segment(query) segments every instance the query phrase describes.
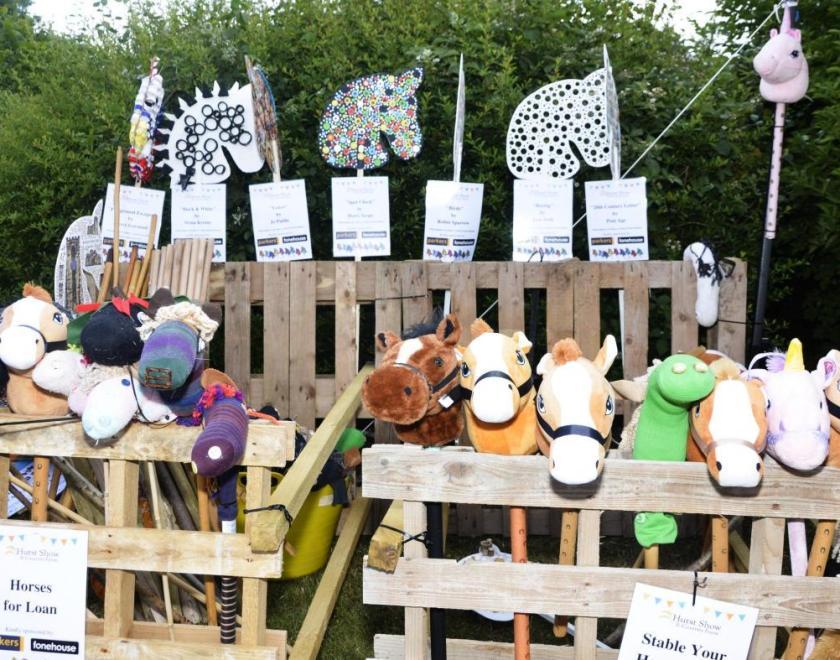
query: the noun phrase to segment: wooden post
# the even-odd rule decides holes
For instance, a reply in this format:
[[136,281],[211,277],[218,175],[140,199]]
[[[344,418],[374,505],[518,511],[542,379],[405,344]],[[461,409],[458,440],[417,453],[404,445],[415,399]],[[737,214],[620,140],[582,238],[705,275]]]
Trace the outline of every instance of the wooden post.
[[[114,192],[114,217],[113,240],[113,265],[112,269],[113,285],[115,287],[119,286],[120,266],[120,239],[119,235],[120,231],[120,190],[122,166],[123,155],[122,148],[118,146],[116,154]],[[106,290],[110,287],[105,286]]]
[[[781,573],[785,530],[785,520],[781,518],[764,518],[753,520],[750,546],[750,558],[749,573],[754,574],[778,575]],[[770,627],[756,628],[753,638],[749,658],[762,659],[775,657],[775,650],[777,629]]]
[[31,516],[31,521],[42,522],[47,522],[47,509],[50,460],[45,457],[37,456],[33,458],[34,468]]
[[[578,531],[578,522],[579,512],[571,510],[564,510],[562,514],[562,523],[560,543],[559,560],[559,565],[571,565],[575,563],[575,555]],[[555,615],[553,631],[556,637],[564,637],[567,633],[568,617],[561,615]]]
[[[210,531],[209,497],[207,479],[198,475],[197,480],[198,502],[200,525],[200,531],[206,532]],[[218,625],[217,612],[215,594],[215,581],[214,577],[209,575],[204,577],[205,592],[207,601],[207,605],[208,623],[213,626]]]
[[[601,511],[595,510],[582,510],[579,516],[578,554],[577,565],[582,566],[598,566],[600,562],[600,539],[601,529],[600,525]],[[592,617],[579,617],[575,620],[575,639],[574,643],[576,660],[588,660],[594,656],[597,639],[597,619]]]
[[712,545],[712,572],[729,572],[729,527],[728,520],[722,516],[712,516],[711,521]]
[[[526,510],[522,507],[511,506],[510,511],[510,528],[512,553],[512,562],[517,563],[527,563],[527,521]],[[530,660],[530,614],[517,612],[514,615],[514,654],[515,660]]]
[[[137,519],[139,476],[139,466],[137,462],[112,459],[109,463],[108,494],[106,502],[106,525],[113,527],[135,527]],[[104,626],[105,636],[122,638],[128,637],[133,622],[135,575],[131,572],[109,568],[106,572],[106,588],[104,610]]]
[[[406,607],[404,612],[405,626],[405,657],[415,659],[426,658],[429,648],[429,618],[427,609],[415,607]],[[409,537],[427,531],[426,508],[421,502],[405,501],[403,505],[404,531]],[[414,541],[406,544],[404,548],[404,555],[406,559],[421,558],[427,558],[426,546],[421,543]]]
[[[242,640],[243,645],[260,646],[265,644],[267,606],[267,580],[252,578],[244,578],[242,589],[242,613],[243,617]],[[253,466],[247,468],[246,499],[246,509],[258,508],[266,505],[270,494],[271,476],[271,469]],[[252,522],[252,518],[246,515],[246,534]]]

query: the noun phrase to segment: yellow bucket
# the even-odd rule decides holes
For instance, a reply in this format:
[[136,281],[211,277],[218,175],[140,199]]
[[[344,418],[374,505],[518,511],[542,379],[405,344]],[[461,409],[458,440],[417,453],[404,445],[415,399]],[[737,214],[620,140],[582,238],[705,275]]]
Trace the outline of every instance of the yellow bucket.
[[[343,506],[333,504],[334,489],[329,484],[322,488],[309,494],[300,511],[293,521],[286,539],[297,552],[293,557],[284,549],[282,579],[294,579],[319,571],[327,562]],[[239,472],[239,510],[237,518],[237,532],[244,533],[244,520],[246,472]],[[283,478],[283,474],[272,472],[271,487],[272,494]]]

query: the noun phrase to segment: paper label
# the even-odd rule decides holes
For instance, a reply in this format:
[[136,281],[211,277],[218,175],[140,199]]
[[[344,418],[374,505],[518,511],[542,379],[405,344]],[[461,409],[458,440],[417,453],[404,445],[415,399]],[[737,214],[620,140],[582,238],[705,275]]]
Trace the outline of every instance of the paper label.
[[[11,658],[15,657],[29,660],[62,657],[85,658],[85,632],[88,532],[45,526],[40,528],[0,525],[0,558],[4,569],[0,587],[0,655]],[[12,651],[9,656],[2,651]]]
[[268,262],[299,260],[312,258],[311,236],[306,194],[305,182],[303,179],[253,185],[249,187],[254,238],[257,261]]
[[183,190],[177,185],[172,188],[171,205],[171,244],[180,239],[213,239],[214,243],[213,262],[226,262],[226,186],[222,184],[194,184]]
[[444,261],[471,261],[475,251],[481,216],[483,197],[483,184],[431,180],[427,182],[425,201],[426,207],[423,260]]
[[[163,210],[165,191],[120,185],[120,245],[121,261],[128,261],[132,247],[137,246],[139,258],[145,254],[152,215],[157,215],[158,219],[153,246],[158,246],[163,216]],[[114,228],[114,184],[108,184],[104,211],[102,221],[102,253],[104,258],[113,244]]]
[[719,601],[697,595],[694,605],[690,594],[637,583],[635,588],[618,660],[674,660],[684,658],[693,658],[711,660],[746,660],[758,617],[758,609]]
[[514,180],[513,239],[513,261],[561,261],[572,257],[573,182],[567,179],[549,180]]
[[646,178],[585,182],[589,255],[590,261],[628,261],[649,259],[646,184]]
[[333,243],[333,257],[345,257],[390,256],[390,221],[389,210],[388,177],[377,176],[371,177],[333,177],[332,182]]

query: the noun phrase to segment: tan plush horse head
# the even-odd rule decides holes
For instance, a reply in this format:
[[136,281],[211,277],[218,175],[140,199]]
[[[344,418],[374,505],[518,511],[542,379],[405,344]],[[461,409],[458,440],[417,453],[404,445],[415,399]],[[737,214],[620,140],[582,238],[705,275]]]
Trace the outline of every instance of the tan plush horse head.
[[533,403],[534,395],[531,368],[526,356],[532,344],[523,333],[518,331],[509,336],[494,332],[485,321],[478,319],[470,325],[472,340],[463,351],[460,378],[460,391],[464,404],[468,432],[476,449],[481,452],[504,454],[526,454],[536,452]]
[[712,478],[723,487],[756,487],[764,475],[764,465],[760,454],[765,448],[767,431],[766,400],[758,381],[747,381],[741,378],[741,368],[729,358],[722,357],[711,362],[710,368],[715,376],[716,382],[713,391],[691,409],[690,418],[691,439],[688,448],[688,460],[696,460],[697,448],[701,451]]
[[602,471],[615,411],[615,403],[612,389],[605,377],[617,354],[616,341],[612,335],[607,335],[597,356],[591,361],[583,357],[582,352],[575,340],[568,338],[557,342],[549,353],[540,360],[536,370],[543,378],[536,400],[537,419],[541,434],[538,440],[542,453],[550,457],[550,476],[562,483],[572,485],[584,484],[595,480]]

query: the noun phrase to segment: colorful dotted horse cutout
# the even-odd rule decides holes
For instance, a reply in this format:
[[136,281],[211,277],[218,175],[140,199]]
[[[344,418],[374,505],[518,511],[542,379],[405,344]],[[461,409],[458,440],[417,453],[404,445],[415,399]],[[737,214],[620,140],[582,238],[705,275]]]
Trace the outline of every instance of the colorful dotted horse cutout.
[[319,144],[322,157],[332,167],[362,170],[371,170],[384,166],[390,157],[382,139],[383,134],[398,159],[407,160],[417,156],[422,147],[422,135],[417,116],[418,107],[416,92],[423,78],[423,68],[413,68],[398,75],[380,74],[366,76],[342,85],[325,109],[319,126]]

